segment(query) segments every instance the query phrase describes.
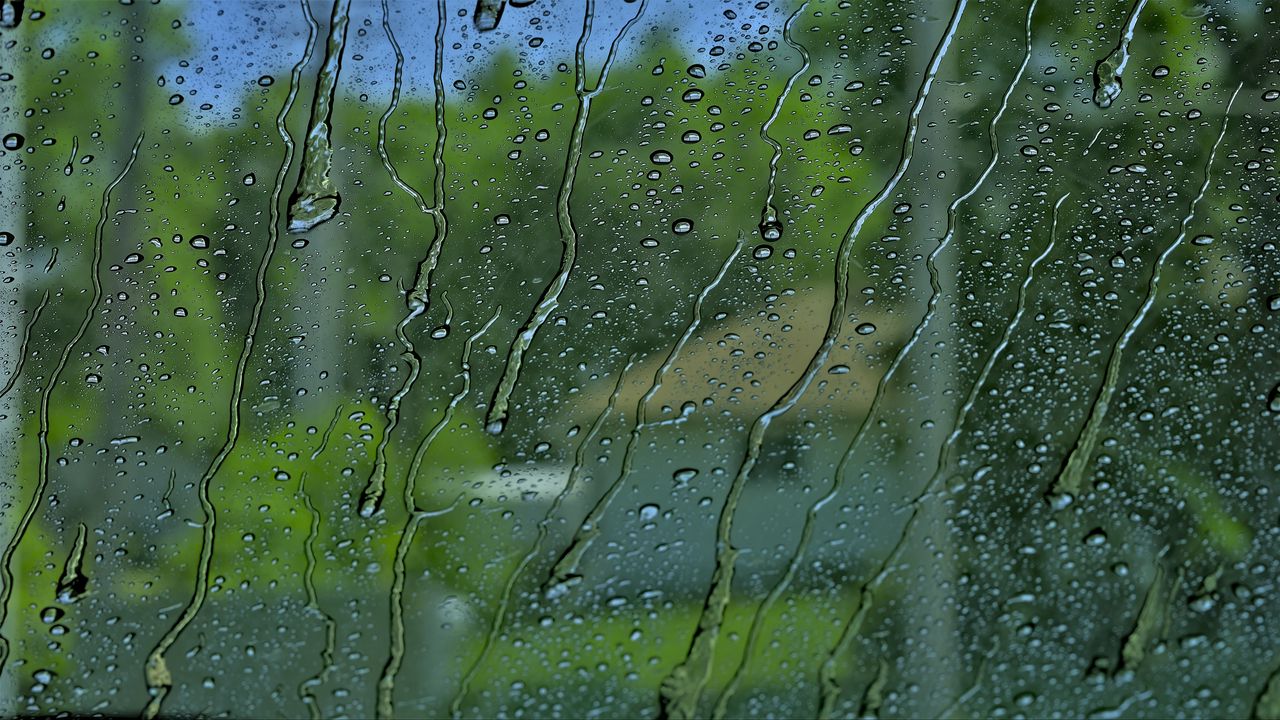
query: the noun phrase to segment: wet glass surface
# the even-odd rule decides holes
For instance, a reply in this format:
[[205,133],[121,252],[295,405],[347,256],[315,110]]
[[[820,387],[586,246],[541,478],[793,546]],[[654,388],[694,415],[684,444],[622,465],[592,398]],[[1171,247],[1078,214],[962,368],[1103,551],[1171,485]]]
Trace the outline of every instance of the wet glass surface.
[[991,3],[972,0],[677,3],[654,0],[154,2],[4,0],[0,5],[0,427],[0,713],[263,717],[1280,717],[1277,476],[1280,471],[1280,182],[1274,153],[1280,77],[1280,9],[1253,0]]

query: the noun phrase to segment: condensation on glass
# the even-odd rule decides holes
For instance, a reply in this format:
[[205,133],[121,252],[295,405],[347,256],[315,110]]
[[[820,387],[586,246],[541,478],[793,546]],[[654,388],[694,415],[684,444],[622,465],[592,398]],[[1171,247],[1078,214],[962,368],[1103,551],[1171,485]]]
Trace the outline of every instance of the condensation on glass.
[[373,717],[1280,717],[1280,544],[1280,178],[1276,164],[1280,15],[1272,2],[840,0],[685,3],[662,0],[290,0],[259,2],[2,0],[0,29],[0,713],[14,715]]

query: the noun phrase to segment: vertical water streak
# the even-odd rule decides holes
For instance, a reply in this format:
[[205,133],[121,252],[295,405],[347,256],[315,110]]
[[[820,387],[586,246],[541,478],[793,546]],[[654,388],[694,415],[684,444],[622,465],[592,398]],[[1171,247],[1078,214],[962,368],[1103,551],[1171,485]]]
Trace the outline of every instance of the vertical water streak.
[[289,91],[274,124],[285,148],[269,202],[268,238],[255,275],[255,298],[241,351],[234,371],[226,438],[197,483],[197,494],[204,516],[200,547],[191,597],[176,620],[159,639],[147,656],[144,668],[149,700],[143,711],[143,718],[150,720],[158,716],[165,698],[172,687],[172,676],[164,655],[200,612],[208,592],[208,576],[212,560],[216,525],[216,509],[211,499],[211,486],[213,478],[234,449],[239,435],[240,405],[247,369],[266,299],[266,277],[278,243],[281,218],[280,202],[286,177],[293,158],[295,146],[286,125],[286,118],[298,94],[301,72],[312,56],[318,32],[318,25],[306,0],[299,0],[308,28],[308,36],[302,56],[292,69]]
[[341,413],[344,407],[343,403],[339,403],[329,424],[326,429],[322,434],[320,442],[316,449],[311,454],[310,459],[315,461],[326,448],[333,432],[340,418]]
[[496,388],[486,421],[486,428],[493,434],[501,434],[508,418],[510,397],[518,381],[524,355],[545,322],[559,306],[560,296],[568,282],[576,262],[578,247],[578,235],[571,216],[570,202],[582,153],[584,135],[592,101],[605,86],[609,72],[623,38],[638,21],[646,9],[647,0],[640,0],[637,12],[621,29],[611,44],[595,87],[590,90],[586,90],[586,47],[590,36],[594,13],[594,0],[586,0],[583,27],[578,39],[575,52],[575,94],[578,100],[578,106],[569,144],[563,176],[557,199],[557,216],[562,245],[562,252],[558,272],[544,290],[531,315],[513,339],[501,378]]
[[587,449],[614,410],[626,377],[635,361],[633,354],[620,372],[607,402],[578,445],[565,485],[553,500],[537,527],[537,534],[532,545],[513,569],[504,585],[502,596],[480,651],[464,675],[450,707],[450,717],[461,718],[461,708],[469,692],[470,685],[496,639],[513,596],[516,581],[540,551],[549,533],[551,522],[563,502],[576,488],[580,474],[586,462]]
[[1116,671],[1135,671],[1146,655],[1148,645],[1159,630],[1160,620],[1177,589],[1176,583],[1166,594],[1164,587],[1165,570],[1162,562],[1157,562],[1153,578],[1146,592],[1138,614],[1129,633],[1125,636],[1121,644],[1120,658]]
[[[49,463],[50,453],[48,439],[50,428],[49,410],[52,393],[69,361],[74,348],[86,334],[103,296],[101,273],[105,228],[110,216],[111,194],[122,181],[135,163],[144,135],[139,133],[122,170],[105,188],[102,195],[99,218],[95,228],[89,272],[92,292],[91,300],[75,333],[64,347],[41,395],[39,410],[37,441],[39,454],[35,492],[19,519],[15,532],[0,556],[0,631],[2,630],[8,615],[8,607],[12,594],[14,582],[11,566],[15,554],[32,522],[49,483]],[[9,640],[0,632],[0,673],[2,674],[9,655]]]
[[894,172],[872,199],[858,213],[845,233],[838,249],[835,271],[835,294],[823,338],[801,375],[751,426],[743,459],[723,502],[717,523],[715,568],[694,635],[684,659],[663,681],[660,693],[661,717],[688,718],[695,715],[700,697],[710,677],[716,643],[730,598],[733,577],[738,551],[731,543],[732,527],[737,505],[751,471],[758,460],[767,430],[773,421],[793,408],[826,362],[842,330],[850,282],[850,266],[853,246],[867,220],[892,193],[908,169],[922,111],[940,65],[954,38],[968,1],[958,0],[945,30],[933,53],[910,111],[899,160]]
[[1278,667],[1269,674],[1263,687],[1253,702],[1250,717],[1260,720],[1280,720],[1280,667]]
[[0,391],[0,399],[6,396],[16,384],[22,372],[28,351],[32,331],[49,300],[50,292],[46,289],[41,299],[34,310],[31,318],[25,326],[17,354],[15,366],[8,380]]
[[309,127],[303,149],[300,173],[288,207],[289,232],[297,233],[305,232],[332,218],[337,212],[340,202],[340,194],[329,176],[332,168],[331,120],[338,78],[340,74],[348,24],[351,0],[334,0],[330,17],[330,24],[324,59],[317,75],[315,92],[311,108]]
[[378,125],[378,151],[384,166],[393,182],[413,199],[421,212],[431,216],[434,228],[433,238],[424,257],[419,264],[413,286],[407,295],[408,312],[395,327],[395,334],[403,349],[402,356],[409,365],[410,371],[401,386],[388,403],[386,412],[387,422],[381,438],[375,449],[375,461],[359,505],[359,512],[364,517],[370,517],[377,511],[384,493],[386,468],[386,451],[398,422],[400,403],[411,391],[421,370],[421,358],[406,331],[413,320],[429,311],[432,276],[439,262],[448,229],[447,217],[444,212],[446,172],[444,154],[446,145],[445,100],[442,75],[445,16],[444,0],[438,0],[433,74],[436,134],[433,156],[434,165],[433,202],[429,205],[418,191],[401,179],[385,147],[386,124],[397,107],[402,85],[404,57],[390,25],[386,0],[382,0],[383,28],[395,54],[394,84],[390,102]]
[[1094,71],[1094,101],[1100,108],[1109,108],[1122,92],[1122,76],[1129,60],[1128,47],[1133,38],[1139,17],[1148,0],[1134,0],[1116,47],[1111,53],[1097,62]]
[[84,558],[87,541],[87,526],[83,523],[79,523],[73,546],[64,564],[63,570],[56,586],[55,595],[59,602],[66,603],[74,603],[87,592],[88,578],[84,569]]
[[439,433],[452,422],[453,414],[458,404],[469,394],[471,386],[470,354],[473,343],[495,323],[501,312],[500,306],[487,323],[465,341],[460,360],[461,387],[451,398],[437,423],[429,430],[420,443],[406,476],[403,491],[403,502],[408,515],[396,546],[393,565],[393,579],[388,598],[391,637],[389,653],[377,685],[376,717],[380,720],[388,720],[394,716],[394,692],[396,679],[403,660],[405,649],[405,634],[403,593],[407,577],[405,565],[408,551],[413,544],[418,525],[422,519],[441,515],[453,510],[461,496],[444,509],[430,512],[419,509],[415,499],[417,475],[423,459]]
[[655,372],[650,386],[637,403],[635,422],[625,449],[619,475],[594,505],[580,524],[569,545],[552,568],[546,588],[550,594],[557,594],[578,579],[578,566],[585,553],[600,532],[600,526],[607,509],[624,485],[626,479],[631,475],[635,452],[639,445],[641,435],[647,424],[648,406],[662,387],[662,380],[701,324],[703,304],[708,296],[721,282],[744,246],[744,237],[740,234],[734,248],[712,278],[697,295],[693,304],[689,323],[671,348],[666,358]]
[[1071,450],[1065,459],[1060,473],[1046,494],[1046,499],[1054,509],[1062,509],[1071,504],[1080,490],[1080,485],[1096,447],[1099,433],[1119,381],[1125,351],[1153,307],[1157,297],[1164,264],[1186,237],[1190,223],[1194,217],[1196,207],[1207,191],[1211,182],[1212,168],[1218,148],[1226,133],[1232,106],[1244,84],[1240,84],[1232,95],[1224,112],[1219,134],[1211,147],[1205,166],[1203,182],[1197,194],[1190,203],[1187,214],[1182,218],[1178,235],[1158,256],[1142,303],[1116,340],[1107,363],[1104,380],[1090,409],[1085,422]]
[[322,715],[314,690],[325,682],[334,665],[334,651],[336,644],[336,620],[320,606],[315,586],[314,577],[317,565],[317,558],[315,550],[315,541],[319,533],[321,517],[305,487],[307,472],[300,473],[297,495],[301,498],[310,517],[308,534],[303,543],[306,564],[303,574],[303,584],[307,599],[305,607],[309,612],[320,617],[324,624],[325,643],[321,652],[322,667],[316,674],[300,683],[298,690],[299,699],[306,705],[311,719],[318,720]]
[[792,38],[791,30],[794,23],[807,7],[809,0],[805,0],[788,18],[784,24],[782,34],[784,40],[790,47],[801,55],[802,63],[789,78],[777,99],[771,114],[762,125],[759,132],[760,137],[772,148],[767,184],[767,188],[761,222],[759,227],[762,238],[769,241],[774,241],[780,238],[783,230],[778,210],[774,204],[777,180],[777,167],[783,153],[783,147],[769,133],[770,128],[779,116],[786,100],[796,81],[810,66],[810,57],[806,47]]
[[754,613],[739,664],[716,703],[713,712],[713,718],[724,718],[728,710],[728,703],[742,682],[763,628],[764,621],[773,606],[783,595],[798,571],[811,539],[818,513],[842,491],[845,469],[878,411],[891,379],[933,318],[942,291],[936,264],[937,259],[953,238],[956,230],[958,208],[981,188],[1000,159],[997,127],[1005,112],[1013,92],[1026,70],[1032,52],[1031,23],[1037,0],[1031,0],[1026,13],[1023,58],[1008,86],[989,124],[990,161],[968,191],[958,196],[947,208],[947,222],[944,234],[926,260],[931,289],[926,311],[913,330],[908,341],[900,348],[879,381],[868,409],[852,437],[833,475],[828,492],[811,505],[807,511],[799,540],[783,574]]
[[[1070,193],[1060,197],[1054,204],[1048,242],[1043,251],[1029,264],[1026,276],[1020,286],[1016,309],[991,354],[976,378],[958,412],[951,432],[942,445],[934,473],[908,505],[911,512],[892,548],[871,578],[858,589],[858,608],[845,625],[838,641],[819,668],[819,684],[821,696],[819,718],[829,718],[834,711],[841,689],[836,679],[836,664],[841,656],[846,655],[853,640],[861,630],[862,623],[874,604],[875,592],[890,574],[893,564],[904,549],[917,520],[924,501],[937,489],[951,460],[951,453],[962,432],[969,413],[976,404],[990,374],[1004,353],[1025,313],[1029,288],[1034,281],[1037,268],[1052,252],[1056,244],[1059,209]],[[837,470],[837,478],[844,473],[852,455],[847,452]]]

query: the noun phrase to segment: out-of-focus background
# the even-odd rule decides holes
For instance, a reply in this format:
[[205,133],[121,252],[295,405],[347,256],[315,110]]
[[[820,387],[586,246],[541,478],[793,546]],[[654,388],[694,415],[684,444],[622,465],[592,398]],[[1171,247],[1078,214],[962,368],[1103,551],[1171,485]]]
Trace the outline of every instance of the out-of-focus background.
[[1277,473],[1280,468],[1280,179],[1276,166],[1280,14],[1273,2],[881,0],[723,2],[294,0],[221,2],[4,0],[0,21],[0,423],[1,713],[260,717],[1013,716],[1228,717],[1280,715]]

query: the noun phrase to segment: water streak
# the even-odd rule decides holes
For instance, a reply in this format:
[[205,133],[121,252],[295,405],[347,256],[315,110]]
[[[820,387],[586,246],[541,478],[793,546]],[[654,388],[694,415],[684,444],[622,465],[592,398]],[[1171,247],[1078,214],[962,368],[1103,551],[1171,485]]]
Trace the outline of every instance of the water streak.
[[802,63],[789,78],[778,97],[771,114],[762,125],[758,135],[772,148],[764,207],[759,228],[763,238],[770,241],[779,240],[783,230],[778,210],[774,203],[777,180],[777,167],[783,153],[783,148],[768,132],[778,117],[790,92],[796,81],[810,66],[810,57],[806,47],[792,38],[791,30],[794,23],[807,7],[809,0],[804,0],[798,8],[792,13],[784,24],[782,34],[784,40],[790,47],[801,55]]
[[1210,150],[1205,166],[1203,182],[1197,194],[1190,203],[1187,214],[1182,218],[1178,235],[1157,258],[1146,292],[1144,300],[1115,342],[1107,364],[1104,379],[1080,433],[1065,460],[1060,473],[1046,494],[1046,499],[1054,509],[1062,509],[1070,505],[1080,491],[1081,482],[1096,448],[1099,433],[1119,381],[1125,351],[1155,304],[1165,263],[1185,239],[1197,205],[1207,192],[1211,182],[1212,167],[1219,146],[1227,131],[1231,108],[1244,84],[1240,84],[1231,97],[1223,116],[1220,131]]
[[386,412],[387,422],[383,435],[375,450],[375,461],[359,507],[361,516],[369,517],[375,514],[382,499],[386,469],[386,451],[398,422],[400,403],[411,391],[421,370],[421,358],[406,331],[413,320],[429,311],[432,277],[438,265],[448,230],[447,217],[444,212],[446,173],[444,158],[447,137],[445,121],[445,96],[442,76],[443,68],[444,31],[446,18],[443,0],[437,2],[433,80],[435,95],[436,138],[434,152],[433,202],[429,205],[422,195],[400,177],[386,149],[386,124],[397,108],[402,85],[404,57],[390,25],[386,0],[382,0],[383,28],[395,54],[394,84],[390,102],[379,122],[378,149],[381,160],[393,183],[413,199],[420,211],[431,216],[435,233],[426,254],[419,264],[413,286],[407,296],[408,312],[395,327],[395,334],[403,349],[402,357],[408,363],[410,370],[401,386],[388,403]]
[[1134,0],[1117,45],[1111,53],[1097,62],[1094,71],[1094,101],[1100,108],[1109,108],[1122,92],[1122,76],[1129,60],[1129,45],[1133,38],[1139,17],[1148,0]]
[[25,327],[20,345],[17,351],[17,357],[15,366],[8,380],[0,391],[0,398],[4,397],[12,390],[19,378],[25,364],[32,331],[42,312],[48,303],[50,294],[46,289],[40,301],[34,310],[31,318]]
[[[37,439],[39,453],[35,491],[19,520],[16,530],[0,557],[0,630],[2,630],[8,615],[8,606],[13,592],[14,580],[11,568],[13,558],[32,522],[49,483],[49,463],[50,399],[75,347],[86,334],[103,296],[101,273],[105,229],[110,216],[110,202],[113,191],[119,186],[135,163],[144,135],[139,133],[122,170],[103,191],[99,218],[94,233],[91,262],[89,268],[92,291],[91,300],[75,333],[64,347],[41,395]],[[10,645],[7,637],[0,633],[0,675],[8,661]]]
[[314,580],[317,563],[317,557],[315,551],[315,541],[319,533],[321,517],[305,487],[307,474],[304,470],[300,475],[297,493],[302,500],[310,516],[309,530],[303,545],[306,564],[303,575],[303,584],[307,599],[305,607],[308,611],[322,619],[325,631],[325,643],[321,653],[322,667],[316,674],[300,683],[298,690],[298,697],[307,706],[311,720],[318,720],[322,715],[314,690],[325,682],[334,665],[334,651],[336,643],[336,620],[320,606]]
[[570,202],[582,153],[584,135],[592,101],[603,89],[622,40],[644,13],[648,0],[640,0],[637,12],[621,29],[611,44],[595,87],[588,91],[586,87],[586,51],[594,16],[594,0],[586,0],[583,27],[578,39],[575,52],[575,94],[578,100],[578,106],[569,144],[563,176],[557,199],[557,216],[562,244],[562,253],[558,272],[543,292],[531,315],[513,339],[501,378],[496,388],[486,421],[486,427],[492,434],[500,434],[505,427],[509,412],[510,397],[518,381],[524,355],[545,322],[559,306],[560,297],[569,280],[577,259],[578,237],[570,209]]
[[1177,588],[1170,588],[1167,598],[1164,588],[1165,569],[1162,563],[1157,563],[1152,581],[1148,588],[1133,627],[1121,643],[1120,661],[1117,666],[1117,671],[1135,671],[1146,655],[1148,645],[1159,629],[1160,621],[1166,605],[1172,600],[1172,594]]
[[610,505],[631,475],[635,451],[639,447],[641,435],[648,423],[648,406],[662,387],[662,380],[674,364],[677,357],[701,325],[703,304],[708,296],[721,282],[744,246],[744,237],[740,234],[735,246],[717,272],[696,297],[692,307],[690,320],[683,332],[671,348],[666,358],[655,372],[650,386],[637,403],[635,422],[625,449],[618,477],[597,501],[580,525],[568,547],[561,555],[551,571],[547,586],[549,594],[556,595],[579,580],[578,567],[583,556],[600,533],[601,523]]
[[[820,667],[819,682],[821,697],[819,717],[830,718],[835,709],[841,690],[837,680],[837,665],[839,658],[847,654],[875,600],[875,593],[891,572],[892,566],[905,548],[924,502],[937,488],[951,462],[951,455],[968,418],[993,370],[1007,348],[1025,313],[1029,289],[1035,278],[1036,271],[1055,248],[1060,207],[1070,194],[1065,194],[1056,201],[1053,210],[1048,241],[1043,251],[1029,264],[1027,273],[1020,287],[1015,311],[992,352],[976,378],[957,414],[952,430],[941,447],[934,473],[908,505],[911,512],[892,548],[873,576],[859,588],[857,610],[843,628],[840,638]],[[837,478],[844,473],[852,454],[846,454],[837,470]]]
[[344,407],[343,403],[339,403],[329,424],[326,429],[322,434],[319,445],[310,455],[310,460],[316,460],[323,452],[326,448],[333,432],[339,420]]
[[899,160],[894,172],[881,189],[859,212],[845,233],[838,249],[835,271],[835,294],[823,339],[801,375],[771,407],[755,419],[750,430],[743,460],[729,488],[719,514],[715,562],[710,589],[703,605],[696,630],[684,659],[664,680],[660,689],[661,717],[690,718],[696,714],[698,702],[710,677],[716,643],[730,599],[732,582],[738,551],[731,543],[733,521],[739,500],[751,471],[758,460],[767,430],[773,421],[793,408],[825,364],[841,332],[850,285],[850,265],[853,246],[867,220],[893,192],[908,169],[922,111],[941,63],[951,45],[968,0],[958,0],[946,29],[933,53],[909,114]]
[[394,716],[394,691],[396,679],[403,660],[405,648],[405,634],[403,593],[407,577],[405,564],[408,551],[412,546],[420,520],[444,514],[455,508],[461,496],[444,509],[430,512],[421,510],[417,505],[415,497],[417,476],[424,458],[438,435],[451,423],[455,409],[470,392],[471,384],[470,354],[473,343],[495,323],[502,311],[499,306],[489,321],[465,341],[460,360],[461,387],[451,398],[438,421],[421,440],[406,476],[403,491],[403,502],[408,515],[397,544],[393,565],[393,579],[388,598],[391,635],[389,654],[377,685],[376,718],[388,720]]
[[87,543],[87,526],[83,523],[79,523],[76,537],[71,551],[66,559],[62,573],[57,583],[55,593],[59,602],[69,604],[77,601],[87,592],[88,578],[84,569],[84,556]]
[[514,567],[505,584],[502,596],[480,651],[464,675],[450,707],[450,715],[454,718],[461,718],[461,709],[477,672],[496,640],[513,596],[516,582],[523,572],[538,554],[549,533],[551,522],[566,498],[575,490],[582,470],[585,466],[587,450],[607,420],[613,413],[625,379],[635,361],[633,354],[620,373],[604,409],[600,412],[579,444],[564,486],[554,499],[537,527],[537,534],[531,547]]
[[309,127],[303,149],[302,166],[297,183],[289,201],[288,216],[290,232],[299,233],[308,231],[336,215],[340,202],[340,195],[330,176],[332,167],[331,120],[337,83],[341,68],[347,33],[351,0],[334,0],[330,18],[330,26],[324,59],[317,76],[315,92],[311,109]]
[[151,720],[160,714],[163,702],[174,684],[167,664],[165,654],[195,618],[201,609],[208,593],[210,567],[212,562],[216,525],[216,509],[211,499],[212,480],[234,449],[239,436],[241,399],[248,365],[251,358],[266,299],[266,277],[278,243],[281,218],[280,203],[286,177],[294,155],[295,146],[286,124],[286,118],[298,94],[301,72],[312,56],[319,27],[306,0],[299,0],[308,28],[308,36],[302,56],[292,69],[289,91],[274,124],[285,148],[269,202],[268,238],[255,275],[255,298],[245,336],[234,372],[226,439],[197,482],[197,494],[204,516],[200,546],[191,597],[176,620],[159,639],[147,656],[144,668],[149,700],[143,711],[145,720]]
[[1280,720],[1280,667],[1278,667],[1269,674],[1261,691],[1255,698],[1250,716],[1259,720]]
[[877,384],[870,406],[853,435],[841,461],[834,472],[829,490],[807,510],[800,538],[783,574],[754,614],[739,664],[715,705],[712,717],[724,719],[728,710],[728,703],[739,687],[755,651],[765,620],[775,603],[781,598],[799,570],[812,537],[818,513],[842,491],[847,466],[878,412],[890,381],[934,317],[942,289],[936,264],[937,259],[949,244],[956,232],[958,207],[978,192],[994,169],[1000,158],[997,128],[1012,95],[1027,68],[1032,50],[1031,23],[1037,0],[1032,0],[1028,7],[1025,24],[1024,56],[989,124],[990,161],[969,189],[954,200],[947,209],[947,224],[943,235],[926,260],[931,289],[926,311],[913,330],[908,341],[899,349]]

